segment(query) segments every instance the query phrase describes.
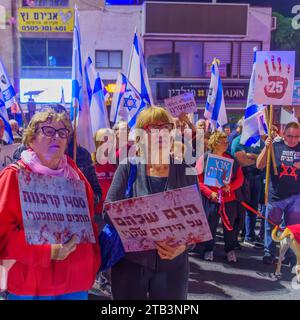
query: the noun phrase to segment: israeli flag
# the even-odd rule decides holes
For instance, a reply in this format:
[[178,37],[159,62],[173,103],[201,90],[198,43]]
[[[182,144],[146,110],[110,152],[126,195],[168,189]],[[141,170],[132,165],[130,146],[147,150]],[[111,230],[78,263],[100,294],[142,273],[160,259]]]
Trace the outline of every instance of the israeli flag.
[[0,90],[2,91],[2,95],[4,103],[7,109],[10,108],[12,113],[19,113],[21,112],[17,100],[15,91],[11,83],[9,78],[5,67],[1,59],[0,60]]
[[126,77],[123,73],[119,73],[116,86],[116,90],[113,96],[111,111],[110,119],[114,124],[122,120],[127,122],[130,129],[134,128],[136,121],[137,117],[142,110],[147,106],[147,104],[139,93]]
[[73,43],[72,66],[72,96],[70,112],[70,116],[72,121],[74,120],[75,108],[77,108],[77,116],[82,107],[83,101],[83,72],[82,68],[81,47],[81,41],[79,21],[78,12],[75,8],[75,19],[73,35]]
[[214,59],[211,69],[211,80],[205,110],[204,117],[210,121],[213,130],[220,129],[222,130],[222,126],[228,123],[226,111],[223,91],[222,82],[220,77],[218,65],[220,63],[218,59]]
[[144,56],[140,39],[136,31],[134,37],[131,54],[131,58],[129,62],[129,67],[127,77],[130,82],[136,89],[140,95],[148,104],[153,105],[153,100],[146,67],[145,68],[145,63]]
[[260,136],[268,133],[268,128],[265,117],[264,110],[264,106],[255,104],[253,99],[254,97],[254,88],[256,68],[256,47],[254,50],[254,60],[251,77],[250,79],[248,95],[247,100],[247,107],[246,105],[244,120],[240,143],[246,146],[256,145],[260,143]]
[[108,93],[106,90],[98,72],[97,73],[94,67],[91,59],[88,55],[85,65],[86,83],[89,102],[90,109],[91,123],[93,137],[97,131],[102,128],[110,128],[110,124],[108,116],[107,109],[105,103]]
[[93,136],[91,122],[90,109],[88,99],[85,88],[86,88],[86,80],[83,73],[82,61],[81,44],[81,39],[79,21],[78,12],[79,11],[75,10],[75,20],[73,36],[73,45],[72,68],[72,99],[71,104],[70,117],[73,122],[75,114],[75,107],[77,110],[77,131],[77,140],[79,145],[83,147],[91,153],[96,151]]
[[4,136],[1,138],[8,144],[13,144],[13,136],[11,128],[9,122],[8,122],[9,120],[6,107],[3,98],[2,100],[2,95],[0,90],[0,118],[3,120],[4,124]]

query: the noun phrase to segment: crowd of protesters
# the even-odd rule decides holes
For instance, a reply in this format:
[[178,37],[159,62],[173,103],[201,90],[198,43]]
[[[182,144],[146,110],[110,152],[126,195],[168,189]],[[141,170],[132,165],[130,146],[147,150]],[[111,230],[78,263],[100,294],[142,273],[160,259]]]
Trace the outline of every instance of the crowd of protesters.
[[[223,233],[225,255],[228,263],[238,263],[238,249],[250,247],[262,248],[262,263],[273,265],[276,261],[276,247],[271,236],[273,223],[282,227],[300,223],[300,179],[300,125],[295,122],[289,123],[281,133],[276,126],[271,126],[271,137],[262,136],[259,142],[249,147],[240,143],[243,126],[243,118],[234,127],[227,125],[221,130],[211,132],[209,123],[203,118],[194,123],[186,113],[174,119],[163,107],[150,107],[139,113],[134,131],[142,130],[143,134],[132,137],[126,121],[117,122],[113,127],[98,130],[94,138],[96,152],[91,154],[81,146],[77,146],[76,164],[73,160],[74,144],[72,125],[66,110],[60,106],[52,106],[34,114],[25,130],[20,129],[16,121],[10,120],[14,138],[20,144],[14,155],[15,162],[0,172],[0,262],[9,261],[7,284],[7,298],[13,300],[40,300],[87,299],[89,290],[111,295],[113,299],[187,299],[189,272],[188,252],[193,252],[203,259],[213,263],[217,231]],[[164,242],[157,242],[156,250],[127,253],[109,270],[100,273],[101,255],[99,244],[77,244],[75,236],[66,243],[51,245],[30,245],[26,244],[18,186],[18,173],[21,169],[49,176],[56,176],[84,181],[94,233],[96,240],[104,225],[110,221],[105,211],[105,204],[130,197],[138,197],[197,184],[213,239],[195,246],[182,245],[174,247]],[[231,180],[221,188],[205,185],[204,175],[209,153],[233,160]],[[264,199],[267,161],[267,151],[273,145],[277,176],[272,165],[267,206]],[[4,123],[0,118],[0,144],[4,145]],[[127,157],[143,159],[143,162],[123,162]],[[164,131],[167,135],[152,135],[153,130]],[[290,252],[288,257],[293,265],[295,258]],[[258,212],[265,217],[259,220],[254,212]],[[128,194],[129,179],[133,183]],[[152,149],[154,145],[158,146],[157,150]],[[133,165],[135,174],[132,180]]]

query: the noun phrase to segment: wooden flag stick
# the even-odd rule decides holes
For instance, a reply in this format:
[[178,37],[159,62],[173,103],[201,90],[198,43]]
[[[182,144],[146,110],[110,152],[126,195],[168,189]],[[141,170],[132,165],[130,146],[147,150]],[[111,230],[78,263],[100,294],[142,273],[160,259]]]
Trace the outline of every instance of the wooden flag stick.
[[[276,164],[275,155],[273,145],[271,145],[271,156],[272,162],[274,173],[277,177],[278,173],[278,172]],[[268,111],[266,107],[265,109],[265,116],[268,123],[269,123]],[[268,131],[271,131],[269,128]],[[271,124],[272,126],[272,123]]]
[[[268,193],[270,176],[271,162],[271,148],[269,148],[267,152],[267,157],[266,174],[265,193],[265,203],[267,206],[268,202]],[[271,127],[273,119],[273,105],[270,105],[270,110],[268,128],[268,137],[271,138]]]

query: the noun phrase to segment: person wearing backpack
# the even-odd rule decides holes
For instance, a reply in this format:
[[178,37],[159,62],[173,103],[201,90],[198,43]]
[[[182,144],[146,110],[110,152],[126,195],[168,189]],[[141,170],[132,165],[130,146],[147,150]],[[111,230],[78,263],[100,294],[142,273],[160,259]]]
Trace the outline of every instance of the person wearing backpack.
[[[136,122],[135,129],[143,129],[144,139],[136,136],[136,144],[138,148],[139,157],[150,161],[137,161],[132,164],[120,164],[115,174],[113,181],[106,198],[106,203],[121,200],[130,197],[138,197],[197,184],[197,175],[186,175],[186,169],[195,170],[183,163],[176,164],[168,151],[168,163],[163,163],[162,161],[154,162],[149,160],[151,156],[162,158],[163,145],[169,141],[174,125],[172,117],[165,109],[158,107],[150,107],[140,112]],[[158,242],[156,250],[126,253],[112,268],[111,274],[113,299],[162,299],[183,300],[187,299],[188,280],[189,276],[188,247],[184,245],[172,247],[164,242]],[[164,137],[156,139],[151,133],[153,129],[169,133]],[[151,152],[151,146],[156,143],[159,147],[159,151],[156,155]]]

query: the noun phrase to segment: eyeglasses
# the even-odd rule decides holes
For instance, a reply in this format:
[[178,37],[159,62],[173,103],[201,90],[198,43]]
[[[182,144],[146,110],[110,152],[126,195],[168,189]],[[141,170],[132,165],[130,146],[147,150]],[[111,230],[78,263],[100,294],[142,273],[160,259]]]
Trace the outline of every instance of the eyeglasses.
[[153,129],[156,130],[161,130],[166,129],[170,131],[174,128],[174,124],[172,123],[165,123],[163,124],[150,124],[145,126],[144,129],[149,131]]
[[56,132],[57,132],[59,137],[63,139],[69,138],[68,137],[70,133],[68,129],[66,128],[64,128],[56,129],[50,126],[44,126],[40,128],[40,129],[44,135],[48,137],[52,137],[56,136]]
[[227,145],[230,143],[227,141],[220,141],[216,143],[219,145]]

